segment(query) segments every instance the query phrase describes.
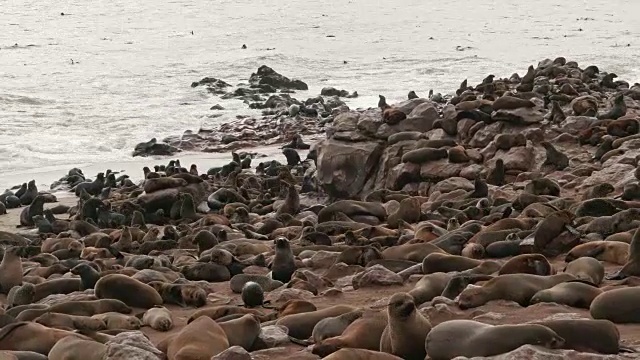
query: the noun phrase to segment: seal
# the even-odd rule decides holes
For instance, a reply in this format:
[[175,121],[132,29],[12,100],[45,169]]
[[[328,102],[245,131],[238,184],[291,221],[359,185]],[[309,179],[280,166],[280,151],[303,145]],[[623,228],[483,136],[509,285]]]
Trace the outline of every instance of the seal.
[[165,332],[173,329],[174,323],[171,311],[166,308],[162,306],[156,306],[149,309],[143,313],[136,315],[142,320],[142,324],[150,327],[155,330]]
[[253,282],[258,283],[265,292],[269,292],[283,286],[283,282],[275,280],[263,275],[251,274],[239,274],[232,277],[229,283],[232,292],[237,293],[242,293],[243,286],[248,282]]
[[569,166],[569,158],[563,153],[559,151],[550,143],[546,141],[542,141],[540,144],[545,148],[546,152],[546,158],[543,165],[549,165],[553,166],[557,170],[562,170]]
[[565,257],[565,262],[570,262],[581,257],[592,257],[598,260],[620,265],[625,265],[629,254],[630,245],[625,243],[613,241],[593,241],[575,246]]
[[578,280],[558,284],[551,288],[539,291],[530,299],[530,304],[534,304],[542,302],[552,302],[567,305],[572,307],[589,309],[590,306],[594,298],[602,293],[603,291],[592,284],[588,284]]
[[316,344],[328,338],[340,336],[348,326],[356,320],[362,317],[364,313],[362,309],[357,309],[355,310],[335,317],[331,317],[320,320],[314,327],[311,338]]
[[330,317],[338,316],[355,310],[354,307],[346,305],[337,305],[319,310],[288,315],[281,317],[276,321],[276,325],[281,325],[287,327],[289,330],[289,336],[298,339],[308,339],[312,334],[313,329],[320,320]]
[[100,278],[100,273],[95,269],[91,266],[85,263],[80,263],[71,269],[70,272],[75,275],[79,275],[81,279],[82,285],[82,289],[93,289],[96,283]]
[[230,346],[240,346],[249,352],[261,332],[260,321],[254,314],[245,314],[245,315],[237,319],[221,322],[219,324],[226,334]]
[[31,204],[34,199],[38,196],[38,190],[36,185],[35,180],[31,180],[27,185],[27,187],[26,191],[22,194],[20,196],[16,195],[20,200],[22,205],[27,205]]
[[515,274],[519,273],[539,275],[544,276],[553,274],[553,268],[546,258],[546,257],[540,254],[522,254],[514,257],[509,260],[504,264],[503,264],[498,273],[499,275],[510,274]]
[[619,280],[631,276],[640,276],[640,227],[635,232],[629,246],[628,254],[625,265],[613,276],[609,276],[608,279],[615,279]]
[[597,259],[590,257],[580,257],[568,263],[563,272],[574,275],[579,280],[587,281],[597,286],[599,286],[604,278],[605,272],[604,266]]
[[482,261],[461,256],[442,253],[432,253],[427,256],[422,263],[422,272],[425,274],[440,272],[446,273],[454,271],[462,271],[470,269],[480,265]]
[[23,280],[23,272],[21,259],[19,255],[20,248],[15,246],[10,246],[5,249],[3,258],[0,264],[0,292],[7,295],[13,287],[21,285]]
[[92,316],[92,318],[103,321],[106,325],[108,330],[138,330],[142,325],[141,320],[137,317],[119,313],[115,312],[106,312],[108,313],[97,314]]
[[289,241],[284,238],[278,238],[275,242],[275,254],[271,268],[271,275],[272,279],[285,283],[290,281],[292,276],[296,269],[293,253],[292,253]]
[[53,305],[49,307],[41,308],[42,307],[26,309],[19,312],[15,319],[22,321],[30,321],[47,312],[52,312],[80,316],[94,316],[92,315],[108,312],[117,312],[126,314],[131,313],[132,310],[125,304],[119,300],[111,299],[104,299],[102,300],[74,301],[70,301]]
[[504,165],[504,161],[501,159],[497,159],[493,168],[488,172],[486,180],[487,184],[498,186],[501,186],[505,184],[505,174],[506,170]]
[[203,289],[193,284],[172,284],[159,281],[152,281],[147,284],[157,291],[165,304],[175,304],[183,307],[192,306],[198,308],[206,305],[206,300],[207,294]]
[[[497,325],[490,325],[471,320],[449,320],[435,326],[426,337],[425,346],[428,356],[434,360],[449,360],[460,356],[469,358],[493,356],[509,352],[527,344],[538,345],[553,349],[560,348],[564,343],[564,339],[548,327],[537,324]],[[450,346],[454,341],[457,346]]]
[[377,351],[355,348],[343,348],[330,355],[322,358],[328,360],[402,360],[402,358],[389,354]]
[[55,344],[60,340],[68,336],[77,336],[75,333],[65,330],[50,328],[34,322],[15,322],[7,325],[0,330],[0,349],[11,351],[32,351],[47,356]]
[[98,299],[114,299],[119,300],[132,307],[151,308],[157,305],[163,305],[163,299],[154,288],[137,280],[131,278],[125,275],[117,274],[110,274],[102,277],[98,280],[95,286],[95,294]]
[[438,252],[442,254],[446,252],[439,247],[430,243],[415,243],[389,247],[381,252],[384,259],[406,260],[421,263],[429,254]]
[[289,300],[282,304],[278,310],[278,318],[293,314],[316,311],[317,309],[314,304],[307,301],[301,300]]
[[263,319],[266,316],[258,310],[235,306],[227,305],[222,306],[217,306],[201,309],[195,312],[191,315],[187,321],[188,324],[200,317],[208,317],[214,320],[230,315],[237,314],[253,314],[258,316]]
[[262,288],[259,284],[255,282],[250,281],[244,284],[242,289],[241,298],[243,302],[246,307],[253,307],[262,306],[264,302],[264,292]]
[[[615,324],[607,320],[579,319],[581,320],[547,320],[534,322],[534,323],[548,327],[562,337],[565,341],[561,348],[566,349],[572,349],[580,352],[606,354],[617,354],[622,350],[620,346],[620,334]],[[592,341],[592,339],[598,339],[598,341]]]
[[73,359],[96,360],[107,358],[107,346],[92,339],[82,338],[75,336],[68,336],[61,339],[53,346],[48,354],[48,359],[53,360],[66,360]]
[[20,225],[22,226],[31,227],[35,225],[34,220],[33,222],[33,217],[37,215],[43,215],[43,206],[45,202],[45,198],[41,195],[37,195],[33,200],[30,205],[26,206],[20,213]]
[[402,157],[402,162],[404,163],[411,162],[409,163],[420,164],[425,163],[430,161],[434,161],[447,158],[448,157],[448,153],[447,149],[441,148],[440,149],[427,147],[423,147],[418,149],[412,150],[406,153]]
[[311,353],[324,357],[336,352],[341,349],[352,348],[373,350],[378,351],[380,348],[380,341],[382,334],[388,323],[386,314],[380,314],[378,313],[372,316],[359,318],[348,326],[341,335],[334,337],[328,338],[314,345]]
[[149,178],[145,180],[143,189],[147,193],[152,193],[161,190],[165,189],[176,188],[188,185],[187,181],[183,179],[172,177],[160,177],[158,178]]
[[159,349],[167,354],[168,359],[209,359],[229,348],[229,342],[226,334],[220,325],[208,317],[204,316],[198,318],[185,326],[179,333],[164,340],[158,346]]
[[520,108],[532,108],[536,106],[532,101],[510,96],[504,95],[492,102],[492,107],[494,111],[503,110],[512,110]]
[[458,305],[462,309],[474,308],[483,305],[492,300],[508,300],[516,302],[522,306],[529,305],[530,300],[538,291],[550,288],[559,283],[576,279],[570,274],[561,273],[556,275],[544,276],[528,274],[511,274],[501,275],[490,280],[485,283],[481,287],[469,288],[465,289],[459,296]]
[[407,360],[423,360],[426,355],[424,344],[427,335],[431,329],[431,323],[417,309],[413,297],[407,293],[396,293],[389,299],[389,303],[387,308],[388,324],[383,333],[380,340],[380,351],[395,355]]
[[626,287],[624,288],[618,288],[606,291],[596,297],[592,302],[589,310],[593,319],[605,319],[613,322],[617,324],[632,323],[640,323],[640,312],[638,311],[640,302],[640,288],[634,287]]
[[77,316],[59,313],[47,312],[35,319],[35,322],[51,328],[57,328],[69,330],[75,330],[73,329],[81,330],[98,331],[107,329],[107,326],[103,320],[85,316]]
[[298,153],[295,149],[291,148],[284,148],[283,147],[282,152],[285,157],[287,161],[287,165],[290,166],[295,166],[301,163],[301,159]]

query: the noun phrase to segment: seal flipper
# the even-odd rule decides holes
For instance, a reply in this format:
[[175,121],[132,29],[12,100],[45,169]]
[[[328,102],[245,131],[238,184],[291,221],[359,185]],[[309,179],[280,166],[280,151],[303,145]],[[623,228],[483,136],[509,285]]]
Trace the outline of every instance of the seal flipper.
[[303,346],[307,346],[315,344],[314,343],[314,342],[310,340],[303,340],[295,338],[291,336],[289,336],[289,340],[293,343]]
[[566,226],[565,224],[565,229],[572,234],[576,236],[581,236],[581,234],[577,229],[572,226],[568,224]]
[[600,246],[595,249],[590,250],[583,255],[583,257],[591,257],[595,258],[599,255],[603,253],[604,253],[605,250],[604,250],[603,246]]
[[623,274],[621,268],[621,270],[613,274],[605,276],[605,279],[610,280],[623,280],[627,278],[628,276]]

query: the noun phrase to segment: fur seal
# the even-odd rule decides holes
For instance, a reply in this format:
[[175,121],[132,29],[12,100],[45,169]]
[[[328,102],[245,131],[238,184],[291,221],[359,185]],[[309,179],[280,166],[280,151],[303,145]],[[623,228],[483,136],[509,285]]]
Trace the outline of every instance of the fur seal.
[[311,338],[316,343],[318,343],[325,339],[341,335],[348,326],[363,315],[363,310],[357,308],[356,310],[333,317],[326,318],[319,321],[314,327]]
[[499,275],[510,274],[515,274],[519,273],[539,275],[544,276],[553,274],[553,268],[546,258],[546,257],[540,254],[522,254],[512,258],[502,265],[499,271]]
[[477,307],[483,305],[492,300],[508,300],[516,302],[522,306],[529,305],[530,300],[538,291],[553,287],[559,283],[575,279],[574,275],[561,273],[556,275],[544,276],[529,274],[511,274],[501,275],[490,280],[485,283],[480,287],[465,289],[459,296],[458,304],[461,309],[465,309]]
[[107,326],[103,320],[85,316],[78,316],[59,313],[47,312],[34,320],[35,322],[51,328],[61,328],[69,330],[75,329],[80,330],[98,331],[107,329]]
[[422,272],[425,274],[429,274],[437,272],[441,272],[445,273],[455,271],[462,271],[474,268],[482,263],[482,261],[456,255],[451,255],[443,253],[432,253],[425,257],[424,261],[422,263]]
[[166,348],[166,353],[169,360],[194,359],[209,359],[229,348],[229,342],[226,334],[220,325],[208,317],[204,316],[196,319],[185,326],[179,333],[164,340],[157,346],[161,351]]
[[48,355],[50,351],[57,342],[68,336],[77,336],[75,333],[65,330],[50,328],[34,322],[15,322],[7,325],[0,330],[0,349],[12,351],[32,351],[44,355]]
[[141,314],[142,325],[149,326],[155,330],[164,332],[168,331],[172,329],[174,325],[172,314],[168,309],[162,306],[156,306],[149,309]]
[[395,355],[407,360],[423,360],[426,355],[424,344],[425,338],[431,329],[431,325],[428,319],[423,316],[417,309],[413,297],[406,293],[396,293],[389,299],[389,303],[387,308],[388,324],[383,333],[380,340],[380,351]]
[[206,292],[201,288],[196,285],[190,284],[171,284],[159,281],[152,281],[147,284],[156,290],[165,304],[175,304],[183,307],[192,306],[197,308],[206,305]]
[[412,290],[407,293],[414,298],[414,303],[418,306],[426,302],[431,300],[435,297],[441,295],[448,283],[452,277],[452,275],[441,272],[437,272],[431,274],[425,275],[417,282]]
[[265,292],[269,292],[283,286],[283,282],[272,279],[266,276],[254,274],[239,274],[232,277],[229,283],[231,290],[235,293],[242,293],[243,286],[248,282],[253,282],[258,283]]
[[281,325],[287,327],[289,330],[289,336],[298,339],[307,339],[312,336],[313,329],[318,322],[326,318],[338,316],[355,310],[354,307],[346,305],[338,305],[319,310],[288,315],[280,318],[276,321],[276,325]]
[[434,161],[447,158],[448,156],[448,151],[442,148],[438,149],[434,148],[424,147],[418,149],[409,151],[402,156],[402,162],[405,163],[410,162],[408,163],[420,164],[425,163],[430,161]]
[[132,307],[151,308],[157,305],[162,305],[163,301],[159,293],[152,287],[128,276],[119,274],[110,274],[104,276],[98,280],[95,286],[95,294],[98,299],[117,299]]
[[542,141],[540,144],[545,148],[546,152],[546,158],[543,165],[551,165],[557,170],[562,170],[569,166],[569,158],[563,153],[557,150],[553,145],[546,141]]
[[629,323],[640,323],[640,288],[634,287],[628,287],[624,288],[619,288],[606,291],[596,297],[592,302],[590,308],[590,313],[593,319],[606,319],[618,324]]
[[0,292],[7,294],[15,286],[21,285],[23,280],[23,272],[21,259],[19,255],[20,248],[15,246],[10,246],[5,249],[3,258],[0,264]]
[[92,318],[103,321],[106,325],[108,330],[138,330],[142,325],[141,320],[137,317],[119,313],[115,312],[107,312],[105,313],[97,314],[92,316]]
[[240,346],[249,352],[261,331],[260,322],[256,315],[252,314],[246,314],[240,318],[229,320],[230,321],[219,322],[219,324],[226,334],[229,342],[229,346]]
[[292,276],[296,269],[293,253],[292,253],[289,241],[284,238],[278,238],[275,242],[275,256],[273,260],[271,268],[272,270],[271,275],[272,279],[285,283],[290,281]]
[[[607,320],[579,319],[581,320],[547,320],[534,322],[534,324],[539,324],[548,327],[562,337],[565,341],[561,348],[566,349],[571,349],[582,352],[605,354],[617,354],[621,351],[620,342],[620,334],[615,324]],[[596,339],[599,341],[592,341]]]
[[605,270],[602,264],[594,258],[590,257],[580,257],[568,263],[563,272],[574,275],[578,280],[588,281],[597,286],[601,284],[605,274]]
[[312,353],[321,356],[327,356],[343,348],[355,348],[379,351],[380,347],[380,341],[382,334],[388,323],[386,314],[380,313],[374,315],[360,318],[356,320],[348,326],[341,335],[334,337],[328,338],[314,345],[312,349]]
[[93,360],[101,360],[107,357],[107,346],[92,339],[81,338],[77,336],[68,336],[61,339],[53,346],[48,354],[48,359],[53,360],[70,360],[74,359]]
[[575,246],[565,257],[565,261],[570,262],[581,257],[592,257],[598,260],[620,265],[625,265],[629,254],[630,245],[625,243],[613,241],[593,241]]
[[622,268],[614,275],[607,278],[610,279],[623,279],[629,276],[640,276],[640,227],[634,233],[633,237],[630,244],[627,257],[626,262]]
[[242,289],[241,298],[243,302],[246,307],[254,307],[263,305],[264,301],[264,292],[262,288],[259,284],[255,282],[250,281],[244,284]]
[[427,336],[425,343],[426,352],[432,360],[449,360],[459,356],[471,358],[476,357],[488,357],[506,353],[516,349],[525,344],[538,345],[553,349],[560,348],[564,343],[564,339],[549,328],[542,325],[534,324],[500,325],[490,325],[471,320],[449,320],[435,326]]
[[45,198],[41,195],[37,195],[33,200],[30,205],[26,206],[20,213],[20,225],[23,226],[30,227],[35,225],[34,220],[33,222],[33,217],[37,215],[43,215],[43,206],[45,202]]
[[552,302],[567,305],[573,307],[588,309],[595,297],[602,293],[602,290],[591,284],[587,284],[580,281],[571,281],[558,284],[551,288],[539,291],[531,298],[530,303],[534,304],[542,302]]

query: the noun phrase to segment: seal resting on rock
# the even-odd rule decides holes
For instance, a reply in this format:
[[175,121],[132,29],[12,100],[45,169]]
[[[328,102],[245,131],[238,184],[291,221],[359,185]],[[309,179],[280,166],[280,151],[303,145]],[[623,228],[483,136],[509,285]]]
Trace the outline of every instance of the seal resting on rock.
[[396,108],[391,107],[386,103],[386,99],[383,95],[379,95],[379,101],[378,106],[383,112],[382,116],[384,122],[390,125],[394,125],[405,119],[406,119],[406,114]]

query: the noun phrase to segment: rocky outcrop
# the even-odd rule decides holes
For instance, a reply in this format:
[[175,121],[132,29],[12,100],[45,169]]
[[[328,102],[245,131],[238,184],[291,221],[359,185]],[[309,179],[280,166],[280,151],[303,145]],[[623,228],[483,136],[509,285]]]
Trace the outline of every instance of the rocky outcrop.
[[250,84],[255,87],[260,87],[265,85],[270,86],[276,89],[305,90],[308,90],[308,85],[300,80],[294,79],[290,79],[278,73],[271,68],[263,64],[257,71],[256,73],[252,74],[249,80]]
[[[603,109],[614,107],[618,92],[625,87],[625,82],[617,82],[616,89],[600,87],[604,75],[587,71],[587,76],[572,63],[555,64],[551,61],[543,61],[534,71],[534,78],[522,84],[519,78],[492,80],[490,90],[485,83],[472,87],[461,88],[446,105],[417,97],[392,106],[407,116],[396,124],[387,124],[379,108],[341,112],[326,130],[326,138],[317,144],[318,158],[317,179],[330,197],[360,199],[374,190],[385,189],[392,191],[404,190],[412,194],[430,195],[438,182],[454,177],[460,177],[472,181],[479,177],[484,179],[497,165],[497,159],[502,160],[505,173],[504,183],[514,183],[520,174],[543,174],[562,184],[575,181],[574,189],[579,190],[615,177],[614,185],[618,190],[633,180],[633,170],[640,148],[633,143],[637,138],[637,127],[629,126],[625,131],[595,117],[612,116],[616,118],[640,120],[640,102],[633,99],[639,89],[625,91],[624,100],[624,118]],[[595,169],[579,183],[574,176],[561,176],[547,161],[547,150],[540,144],[545,140],[569,158],[569,168],[592,163],[593,154],[605,135],[613,138],[613,152],[600,155],[603,161],[594,163]],[[423,149],[408,156],[411,161],[402,161],[407,152]]]
[[140,156],[167,155],[174,155],[181,150],[169,144],[163,143],[158,143],[156,138],[152,138],[149,142],[142,142],[136,145],[132,155],[133,157]]

